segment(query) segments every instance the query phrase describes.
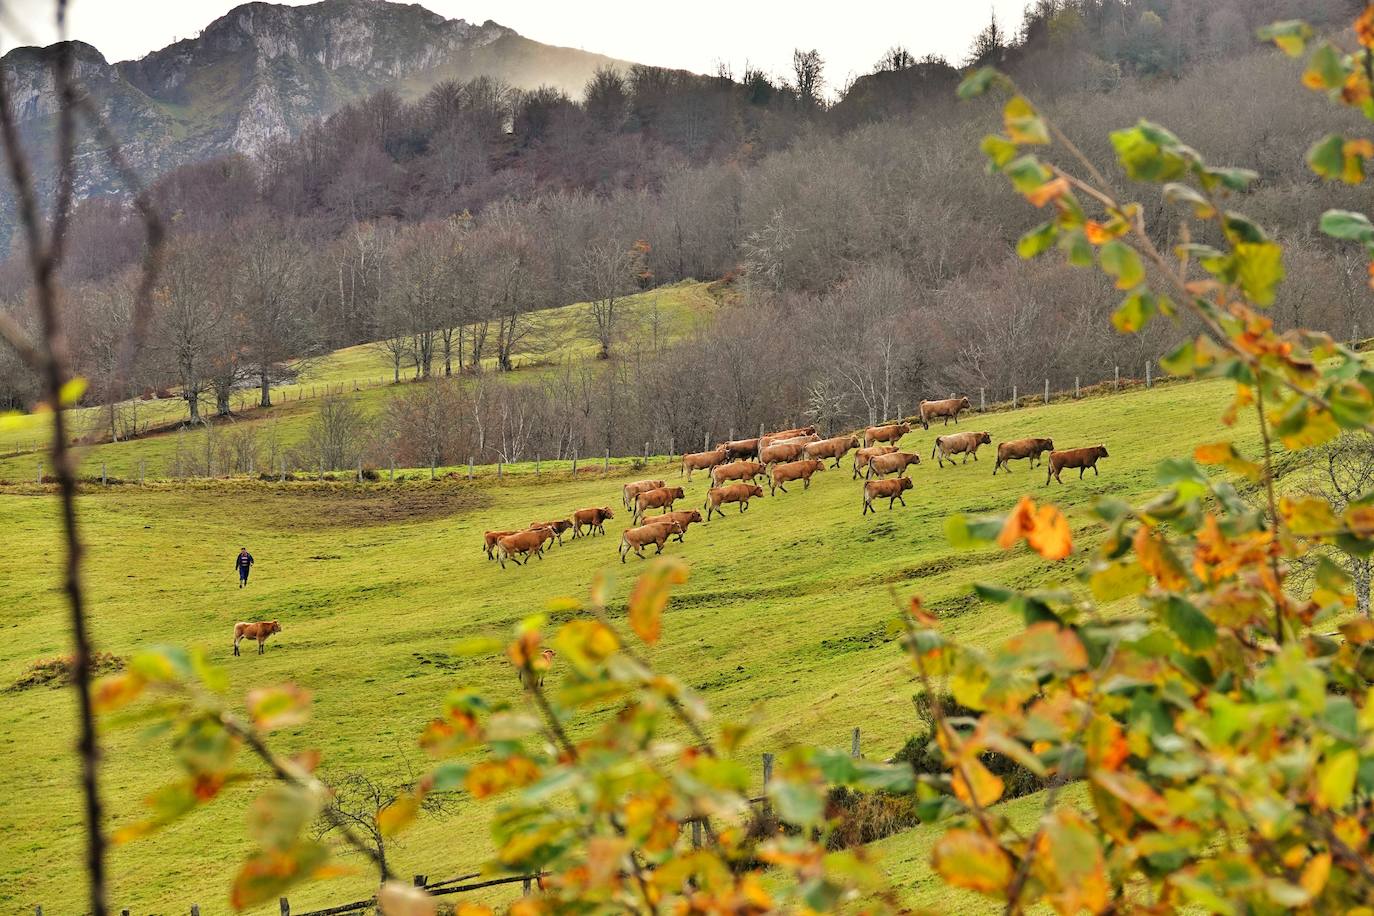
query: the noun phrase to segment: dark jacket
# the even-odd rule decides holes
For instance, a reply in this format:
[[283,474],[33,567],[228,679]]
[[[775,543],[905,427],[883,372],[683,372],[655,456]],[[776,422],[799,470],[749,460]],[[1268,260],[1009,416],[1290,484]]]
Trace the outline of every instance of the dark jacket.
[[242,573],[246,571],[254,562],[252,555],[247,553],[242,553],[236,556],[234,564],[234,568]]

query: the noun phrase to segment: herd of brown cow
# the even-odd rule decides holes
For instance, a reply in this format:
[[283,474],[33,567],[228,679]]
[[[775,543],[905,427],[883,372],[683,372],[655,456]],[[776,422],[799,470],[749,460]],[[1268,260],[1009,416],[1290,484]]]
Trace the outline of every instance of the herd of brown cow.
[[[814,426],[782,430],[757,438],[721,442],[712,450],[682,456],[680,474],[689,483],[694,471],[704,471],[711,477],[702,511],[674,509],[676,503],[686,498],[684,486],[668,486],[665,480],[642,480],[623,485],[622,504],[633,524],[623,532],[617,553],[623,563],[631,552],[644,560],[644,548],[652,546],[659,554],[671,538],[681,543],[690,524],[710,521],[716,515],[724,516],[724,505],[735,503],[740,514],[748,510],[750,500],[765,495],[759,477],[767,483],[770,497],[798,480],[809,490],[812,476],[828,467],[839,468],[845,455],[854,452],[852,479],[863,479],[862,515],[875,510],[873,502],[887,499],[889,511],[913,485],[907,469],[921,460],[916,452],[902,451],[897,443],[917,425],[927,431],[934,420],[955,421],[972,405],[967,397],[921,402],[919,413],[909,421],[870,427],[859,433],[821,439]],[[563,545],[563,535],[571,530],[573,539],[605,533],[604,521],[615,517],[610,506],[579,509],[566,518],[532,523],[525,529],[484,532],[484,549],[488,559],[526,564],[532,556],[542,559],[544,548],[551,540]],[[1009,461],[1028,460],[1033,469],[1048,455],[1047,485],[1066,469],[1097,470],[1097,461],[1109,455],[1104,445],[1057,451],[1050,438],[1028,438],[998,443],[993,474],[1010,469]],[[931,456],[940,467],[977,459],[979,446],[992,444],[990,433],[970,431],[936,436]]]

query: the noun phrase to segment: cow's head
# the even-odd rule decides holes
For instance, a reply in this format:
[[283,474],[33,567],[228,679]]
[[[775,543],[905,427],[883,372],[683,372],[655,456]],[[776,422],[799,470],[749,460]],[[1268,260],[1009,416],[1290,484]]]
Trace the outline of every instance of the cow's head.
[[1104,458],[1109,456],[1106,446],[1103,444],[1096,447],[1096,449],[1098,456]]
[[685,498],[685,492],[683,487],[674,487],[671,492],[675,499],[681,499]]
[[750,485],[750,495],[753,497],[762,497],[764,492],[762,487],[758,485]]
[[849,442],[849,449],[856,449],[860,447],[860,442],[857,436],[851,436]]
[[1046,450],[1053,451],[1055,447],[1052,439],[1042,439],[1040,445]]
[[687,517],[690,522],[697,523],[703,522],[699,511],[691,510]]
[[961,398],[960,405],[962,409],[971,409],[971,403],[970,399],[966,396]]
[[604,507],[600,510],[600,514],[605,518],[614,518],[614,514],[611,508],[609,507]]
[[980,432],[977,441],[981,444],[991,444],[990,432]]
[[897,425],[897,430],[900,435],[905,435],[911,432],[911,426],[909,422],[903,422]]
[[270,621],[270,633],[277,633],[281,632],[281,626],[277,620]]
[[903,491],[910,489],[914,486],[913,481],[908,477],[900,477],[899,491]]

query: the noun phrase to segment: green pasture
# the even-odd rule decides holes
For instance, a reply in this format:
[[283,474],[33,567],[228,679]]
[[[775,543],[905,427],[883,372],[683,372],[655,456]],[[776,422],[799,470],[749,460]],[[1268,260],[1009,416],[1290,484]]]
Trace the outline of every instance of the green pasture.
[[[574,481],[563,466],[494,479],[410,479],[396,483],[263,483],[247,480],[86,488],[80,503],[96,647],[123,655],[155,643],[203,646],[227,669],[236,699],[252,686],[292,679],[315,694],[312,721],[276,739],[285,749],[321,748],[325,777],[359,771],[385,779],[423,763],[414,740],[449,689],[469,685],[498,698],[518,699],[518,679],[503,658],[458,658],[450,651],[461,637],[509,634],[514,623],[561,595],[584,596],[595,573],[610,569],[619,613],[640,562],[619,563],[615,546],[628,521],[619,508],[620,487],[632,475],[677,478],[677,468],[660,459],[645,469],[584,467]],[[917,689],[889,627],[898,600],[919,592],[955,638],[991,645],[1018,630],[1021,622],[973,597],[970,584],[983,579],[1024,587],[1061,580],[1076,561],[1055,567],[1024,550],[953,552],[942,534],[947,514],[1006,511],[1025,492],[1052,497],[1069,512],[1081,545],[1095,543],[1086,509],[1102,494],[1134,499],[1155,491],[1158,462],[1232,434],[1217,421],[1230,396],[1225,383],[1171,385],[964,419],[959,429],[988,429],[996,440],[1050,435],[1061,448],[1107,442],[1101,475],[1045,488],[1044,469],[992,476],[993,448],[969,464],[940,470],[928,458],[938,427],[904,439],[923,456],[905,507],[861,517],[861,487],[846,468],[820,473],[807,493],[800,485],[689,531],[685,542],[666,549],[690,563],[690,581],[676,591],[653,662],[701,692],[719,719],[753,721],[755,730],[741,752],[749,761],[797,742],[847,747],[851,728],[862,727],[865,755],[886,759],[917,729],[911,698]],[[9,772],[0,793],[0,909],[80,913],[84,893],[71,692],[40,687],[6,693],[0,708],[0,758]],[[146,912],[224,912],[229,881],[247,848],[244,787],[148,839],[112,852],[114,907]],[[58,583],[58,535],[53,494],[30,485],[0,488],[6,558],[0,578],[0,690],[15,682],[34,661],[68,651],[68,636]],[[422,820],[390,854],[400,874],[457,875],[489,853],[485,806],[459,801],[457,814]],[[141,798],[174,773],[167,741],[122,731],[104,735],[103,783],[111,828],[138,817]],[[480,551],[483,530],[521,526],[594,504],[617,507],[606,537],[572,541],[524,567],[500,568]],[[935,830],[925,827],[878,844],[912,902],[949,905],[924,866]],[[291,891],[296,912],[369,894],[370,875],[359,862],[355,873]],[[255,618],[282,621],[265,654],[230,657],[231,626]],[[231,561],[242,544],[258,558],[249,589],[237,589]],[[688,486],[687,508],[702,505],[707,478],[697,474]],[[1237,446],[1254,455],[1257,439],[1244,429]],[[1016,803],[1019,816],[1034,818],[1033,800]]]
[[[210,419],[219,435],[229,435],[248,426],[265,436],[267,424],[277,421],[282,442],[288,447],[298,444],[318,399],[330,393],[358,399],[365,409],[375,412],[395,391],[392,367],[386,354],[373,345],[364,344],[335,351],[302,367],[296,382],[273,388],[273,408],[260,409],[258,389],[240,389],[232,399],[234,416],[228,419],[215,418],[213,396],[202,398],[202,415]],[[81,449],[81,474],[98,477],[103,463],[110,476],[136,480],[141,463],[148,477],[164,477],[180,436],[186,437],[182,447],[196,449],[206,436],[205,428],[176,429],[188,416],[186,403],[177,396],[128,403],[123,409],[138,412],[138,422],[155,432],[121,443],[110,441],[108,408],[92,406],[66,411],[72,437],[86,444]],[[614,352],[632,346],[668,345],[690,334],[717,306],[706,282],[685,281],[629,296],[616,306],[623,311]],[[517,376],[555,364],[592,358],[599,348],[591,332],[591,305],[584,302],[533,313],[523,318],[529,329],[512,356]],[[50,435],[50,414],[38,413],[6,420],[0,427],[0,479],[16,482],[35,479],[44,437]],[[413,366],[401,366],[402,382],[413,379]],[[483,360],[483,370],[495,370],[494,356]],[[433,371],[442,372],[442,361],[437,355]]]

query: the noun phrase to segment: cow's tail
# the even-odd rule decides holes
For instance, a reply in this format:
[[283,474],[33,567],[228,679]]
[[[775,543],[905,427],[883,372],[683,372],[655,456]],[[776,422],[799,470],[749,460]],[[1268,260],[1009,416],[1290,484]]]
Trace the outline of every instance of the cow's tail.
[[931,458],[935,458],[938,450],[940,446],[941,438],[943,437],[936,437],[932,451]]

